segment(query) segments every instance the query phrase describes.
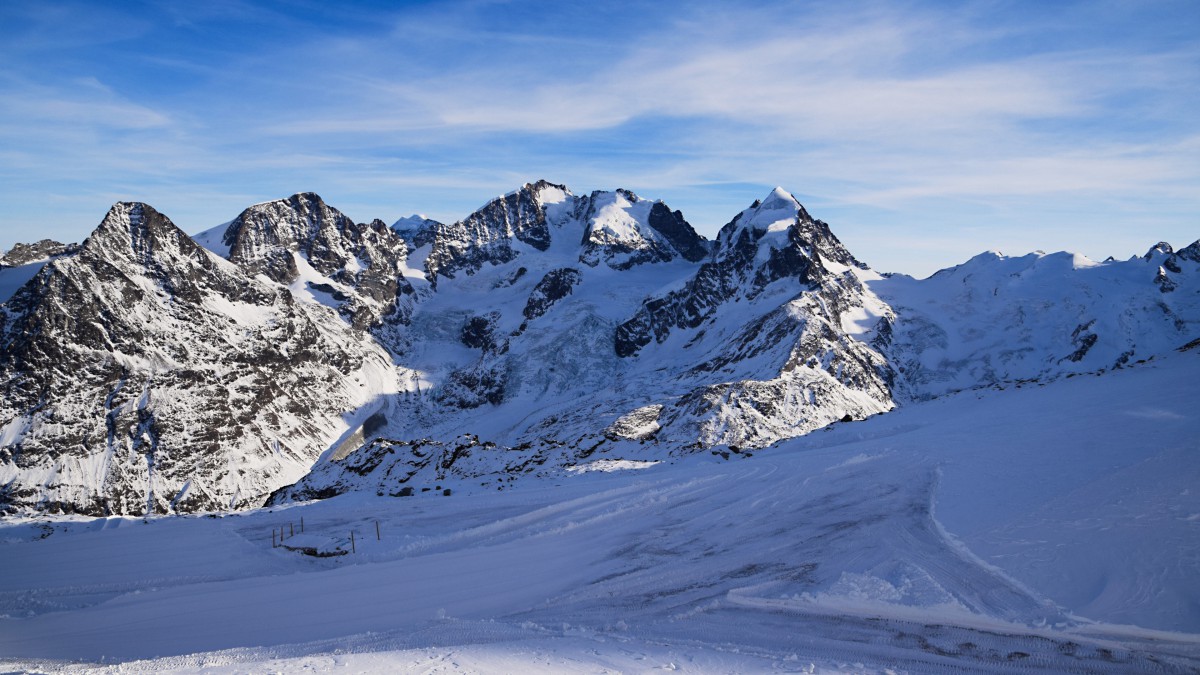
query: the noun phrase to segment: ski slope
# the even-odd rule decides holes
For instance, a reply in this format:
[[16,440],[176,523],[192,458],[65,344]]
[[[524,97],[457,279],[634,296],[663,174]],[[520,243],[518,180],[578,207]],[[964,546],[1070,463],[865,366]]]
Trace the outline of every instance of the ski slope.
[[[401,499],[355,493],[321,501],[215,517],[5,520],[0,526],[0,669],[79,672],[164,671],[198,673],[354,670],[376,672],[1192,672],[1200,666],[1200,425],[1200,353],[1194,349],[1105,374],[974,391],[924,402],[738,456],[700,455],[657,464],[628,462],[496,490],[455,485],[452,495],[432,491]],[[319,558],[271,545],[274,528],[295,528],[288,545],[320,551],[352,553]]]

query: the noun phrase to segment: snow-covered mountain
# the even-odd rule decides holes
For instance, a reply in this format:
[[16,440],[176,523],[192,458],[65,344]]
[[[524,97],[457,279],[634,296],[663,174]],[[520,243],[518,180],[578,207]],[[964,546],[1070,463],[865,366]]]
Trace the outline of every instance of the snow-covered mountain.
[[742,454],[840,421],[867,418],[902,404],[969,388],[1125,367],[1192,342],[1200,335],[1200,242],[1175,253],[1166,243],[1128,261],[1096,263],[1068,253],[1007,258],[990,252],[924,280],[877,273],[852,255],[830,230],[781,188],[735,216],[711,242],[698,235],[680,211],[621,189],[576,196],[565,186],[538,180],[486,204],[462,220],[448,225],[418,216],[358,225],[310,192],[250,207],[228,223],[195,236],[206,252],[145,205],[119,205],[80,250],[54,259],[4,305],[0,466],[6,509],[128,513],[218,508],[332,495],[351,490],[400,495],[424,490],[501,487],[523,476],[557,476],[597,462],[653,462],[695,453]]
[[901,374],[903,397],[921,399],[970,388],[1012,381],[1037,380],[1124,367],[1180,347],[1200,337],[1200,241],[1174,253],[1169,244],[1159,243],[1142,257],[1098,263],[1078,254],[1038,252],[1016,258],[988,252],[920,281],[898,274],[871,284],[872,288],[896,313],[882,350]]
[[858,419],[890,409],[892,370],[864,338],[875,324],[852,336],[843,329],[843,316],[882,319],[887,310],[862,283],[871,273],[849,254],[824,223],[812,219],[789,193],[777,190],[736,217],[713,243],[700,238],[679,212],[623,190],[575,196],[563,186],[542,181],[492,201],[459,224],[435,227],[424,266],[426,281],[401,340],[391,346],[400,362],[422,376],[410,395],[397,397],[371,434],[379,437],[351,456],[323,461],[299,485],[277,494],[276,501],[364,488],[383,494],[398,494],[453,483],[501,485],[520,475],[556,475],[583,462],[608,457],[646,461],[717,448],[727,454],[797,435],[847,417]]
[[143,203],[117,203],[77,252],[50,261],[5,304],[0,319],[0,377],[4,390],[0,410],[0,508],[100,515],[224,509],[258,505],[269,491],[301,477],[324,450],[333,443],[375,394],[395,389],[396,372],[385,351],[341,321],[334,312],[318,304],[299,301],[284,287],[249,274],[203,249],[164,216]]

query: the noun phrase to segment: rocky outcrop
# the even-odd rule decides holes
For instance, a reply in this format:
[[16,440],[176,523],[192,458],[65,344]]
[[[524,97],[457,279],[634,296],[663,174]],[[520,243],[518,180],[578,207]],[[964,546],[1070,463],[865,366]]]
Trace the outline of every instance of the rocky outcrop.
[[7,267],[18,267],[32,263],[44,261],[67,254],[72,253],[78,250],[78,244],[65,244],[49,239],[44,239],[31,244],[17,243],[10,250],[0,257],[0,268]]
[[533,320],[543,315],[556,303],[570,294],[575,286],[582,281],[582,275],[578,270],[570,268],[560,268],[549,271],[539,282],[532,291],[526,303],[523,313],[526,320]]

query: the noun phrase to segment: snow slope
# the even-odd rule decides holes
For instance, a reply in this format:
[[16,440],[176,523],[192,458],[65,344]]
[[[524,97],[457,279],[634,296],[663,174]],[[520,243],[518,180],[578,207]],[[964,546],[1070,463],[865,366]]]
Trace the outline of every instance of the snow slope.
[[1039,252],[1013,258],[989,251],[919,282],[902,274],[872,281],[867,284],[895,313],[890,344],[884,349],[890,361],[903,375],[898,396],[922,398],[995,383],[1060,377],[1066,374],[1106,370],[1169,351],[1200,337],[1200,245],[1200,241],[1176,253],[1162,242],[1143,257],[1098,263],[1078,254]]
[[[631,470],[579,472],[499,490],[457,484],[451,496],[432,491],[401,499],[352,493],[323,501],[217,517],[4,520],[1,524],[0,653],[5,668],[43,670],[129,669],[208,673],[347,668],[384,672],[679,670],[695,672],[1192,672],[1200,666],[1200,555],[1196,401],[1200,399],[1200,355],[1195,348],[1107,374],[965,392],[834,427],[743,456],[693,455]],[[273,528],[296,530],[285,544],[345,555],[317,558],[272,545]]]

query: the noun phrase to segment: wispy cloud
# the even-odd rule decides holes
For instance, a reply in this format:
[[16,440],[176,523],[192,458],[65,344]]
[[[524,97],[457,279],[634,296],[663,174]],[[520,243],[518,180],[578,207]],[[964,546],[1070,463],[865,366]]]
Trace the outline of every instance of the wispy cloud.
[[[128,40],[71,31],[51,50],[52,27],[67,20],[51,10],[7,9],[20,29],[0,52],[0,170],[9,183],[0,192],[26,219],[37,213],[34,194],[146,194],[192,229],[228,218],[245,195],[259,200],[314,188],[361,219],[420,211],[449,220],[526,180],[544,176],[586,189],[624,186],[666,199],[710,232],[770,185],[780,184],[801,194],[882,267],[923,272],[996,244],[986,238],[1001,224],[1007,241],[1038,249],[1048,227],[1075,234],[1083,222],[1098,228],[1114,212],[1167,230],[1154,236],[1185,238],[1199,210],[1200,52],[1187,27],[1200,28],[1200,13],[1168,0],[1152,9],[1110,3],[1091,6],[975,3],[949,8],[941,3],[767,4],[692,3],[683,13],[652,3],[625,2],[597,8],[558,3],[449,2],[380,11],[355,5],[286,12],[262,2],[232,1],[207,9],[152,3],[124,12],[81,5],[73,9],[112,29],[129,20]],[[912,240],[950,242],[920,261],[900,246],[884,245],[904,217]],[[1027,212],[1050,214],[1035,224]]]
[[82,77],[65,83],[62,87],[53,87],[7,78],[0,85],[7,94],[0,102],[0,119],[8,120],[14,132],[27,132],[27,129],[17,130],[17,125],[47,126],[60,124],[81,127],[94,131],[160,128],[169,126],[171,120],[168,114],[126,99],[93,77]]

